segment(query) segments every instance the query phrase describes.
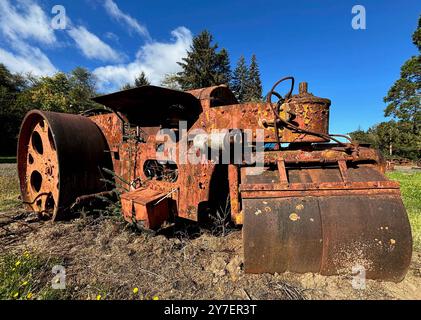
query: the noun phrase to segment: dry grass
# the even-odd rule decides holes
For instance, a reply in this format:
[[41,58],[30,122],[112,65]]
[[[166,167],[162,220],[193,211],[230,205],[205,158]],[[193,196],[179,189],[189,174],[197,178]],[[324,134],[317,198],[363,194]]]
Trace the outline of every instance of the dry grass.
[[[400,298],[416,298],[420,296],[418,289],[421,285],[421,254],[414,253],[414,261],[406,280],[399,284],[385,283],[367,280],[367,290],[354,290],[348,277],[343,276],[331,277],[309,274],[245,274],[243,270],[241,231],[231,232],[227,237],[215,237],[209,232],[203,232],[194,238],[173,236],[154,235],[138,232],[117,221],[105,217],[95,218],[88,216],[68,222],[40,222],[32,223],[33,231],[21,235],[18,241],[5,245],[7,238],[0,237],[0,257],[26,251],[47,261],[49,259],[58,260],[66,269],[66,289],[56,298],[79,299],[119,299],[130,300],[159,298],[160,299],[253,299],[369,299]],[[44,274],[48,275],[48,268],[44,267]],[[180,234],[192,234],[189,230]],[[9,226],[11,232],[17,230]]]
[[20,205],[19,194],[19,185],[16,168],[16,164],[1,164],[0,167],[0,212],[15,208]]
[[[7,237],[0,237],[0,257],[11,253],[27,251],[42,257],[53,257],[61,262],[66,269],[66,288],[60,296],[73,299],[109,299],[152,299],[156,296],[160,299],[246,299],[245,290],[254,299],[289,299],[302,290],[291,284],[286,291],[276,287],[281,276],[261,275],[245,275],[242,269],[241,232],[233,232],[225,237],[215,237],[209,232],[203,231],[195,237],[181,236],[192,234],[192,230],[176,230],[171,237],[171,231],[167,230],[167,236],[141,233],[117,221],[105,217],[95,218],[88,216],[68,222],[36,222],[31,224],[36,231],[21,235],[18,241],[6,244]],[[16,230],[9,225],[10,234]]]

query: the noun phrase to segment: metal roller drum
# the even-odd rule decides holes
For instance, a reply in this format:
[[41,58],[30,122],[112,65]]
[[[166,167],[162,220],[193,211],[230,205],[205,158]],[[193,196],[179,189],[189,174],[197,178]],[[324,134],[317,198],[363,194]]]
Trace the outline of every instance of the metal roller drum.
[[[290,181],[296,181],[288,185],[276,187],[268,181],[273,181],[272,177],[267,176],[268,190],[247,191],[247,186],[242,188],[244,217],[243,232],[243,240],[246,272],[255,273],[267,272],[271,273],[288,271],[300,273],[311,272],[327,275],[341,274],[352,275],[353,271],[364,269],[366,278],[387,280],[397,282],[403,279],[409,267],[412,251],[412,239],[409,221],[399,193],[399,186],[383,177],[381,173],[374,169],[364,167],[355,169],[350,174],[350,180],[345,186],[340,182],[331,182],[340,179],[339,174],[336,179],[333,170],[320,170],[316,175],[309,169],[301,169],[289,175]],[[306,183],[298,183],[299,179],[307,180]],[[375,189],[371,183],[377,184]],[[314,186],[317,179],[318,185]]]
[[26,115],[22,124],[19,136],[17,157],[21,194],[23,202],[26,208],[53,219],[57,218],[57,213],[64,213],[69,206],[73,203],[78,196],[95,193],[105,190],[105,184],[101,179],[103,175],[102,168],[111,166],[111,161],[107,143],[101,131],[94,122],[84,116],[34,110]]

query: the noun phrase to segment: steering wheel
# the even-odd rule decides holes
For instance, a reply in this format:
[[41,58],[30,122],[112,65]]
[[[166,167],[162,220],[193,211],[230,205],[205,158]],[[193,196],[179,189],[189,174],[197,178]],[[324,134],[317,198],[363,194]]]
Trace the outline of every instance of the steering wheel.
[[[267,95],[266,100],[267,103],[272,103],[272,95],[276,96],[278,99],[277,104],[278,106],[282,104],[283,102],[291,97],[294,87],[295,80],[293,76],[289,76],[281,79],[277,81]],[[288,80],[291,80],[291,86],[289,92],[283,97],[278,93],[274,89],[281,83]],[[276,111],[274,116],[279,117],[278,113]]]
[[[295,80],[292,76],[288,76],[281,79],[277,81],[269,92],[266,97],[266,102],[271,105],[270,106],[274,114],[274,122],[275,134],[277,142],[275,149],[280,149],[281,146],[280,139],[278,131],[278,121],[280,125],[280,123],[283,122],[279,115],[279,111],[278,111],[280,106],[283,102],[291,97],[294,88],[294,84]],[[291,86],[289,92],[283,97],[278,93],[275,90],[278,85],[283,82],[289,80],[291,80]],[[272,106],[272,95],[276,96],[278,99],[276,108]]]

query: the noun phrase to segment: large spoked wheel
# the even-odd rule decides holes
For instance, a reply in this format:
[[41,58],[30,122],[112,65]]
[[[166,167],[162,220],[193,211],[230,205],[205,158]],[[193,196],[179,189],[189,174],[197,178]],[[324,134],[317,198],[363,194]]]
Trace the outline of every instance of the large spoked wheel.
[[28,113],[23,121],[20,132],[18,144],[18,169],[22,200],[27,210],[36,212],[43,217],[55,219],[59,216],[61,217],[79,196],[98,193],[107,189],[103,180],[104,176],[103,168],[112,169],[110,154],[107,142],[99,127],[89,118],[78,115],[33,110]]
[[20,150],[18,164],[22,170],[19,170],[21,174],[21,188],[24,204],[30,209],[45,217],[54,219],[57,212],[57,208],[60,184],[59,181],[59,168],[58,157],[54,137],[49,124],[47,120],[37,113],[32,118],[29,128],[23,128],[28,133],[20,138],[20,143],[23,150]]

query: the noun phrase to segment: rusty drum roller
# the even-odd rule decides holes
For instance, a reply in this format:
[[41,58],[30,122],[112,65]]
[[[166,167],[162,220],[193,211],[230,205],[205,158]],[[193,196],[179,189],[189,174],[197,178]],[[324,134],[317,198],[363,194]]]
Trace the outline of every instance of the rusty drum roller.
[[[334,183],[320,183],[324,179],[335,176],[328,169],[310,178],[314,179],[310,184],[292,183],[288,186],[272,185],[273,177],[267,176],[267,191],[247,191],[248,187],[243,188],[243,209],[245,214],[243,228],[245,264],[246,272],[255,273],[270,272],[270,273],[287,271],[300,273],[311,272],[326,275],[342,274],[351,275],[353,270],[364,268],[366,278],[399,281],[403,279],[411,262],[412,244],[410,225],[397,188],[383,177],[374,169],[361,167],[356,169],[350,174],[349,187],[340,187]],[[290,179],[302,179],[310,169],[302,169],[290,174]],[[367,187],[363,184],[373,179],[377,180],[378,186]],[[363,178],[365,182],[356,182],[359,178]]]
[[107,143],[101,131],[94,122],[83,116],[43,111],[33,110],[26,115],[21,127],[18,144],[18,169],[22,199],[27,209],[55,219],[58,213],[64,213],[78,196],[99,192],[105,189],[104,183],[101,179],[103,167],[109,166],[110,161]]

